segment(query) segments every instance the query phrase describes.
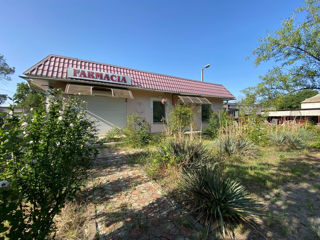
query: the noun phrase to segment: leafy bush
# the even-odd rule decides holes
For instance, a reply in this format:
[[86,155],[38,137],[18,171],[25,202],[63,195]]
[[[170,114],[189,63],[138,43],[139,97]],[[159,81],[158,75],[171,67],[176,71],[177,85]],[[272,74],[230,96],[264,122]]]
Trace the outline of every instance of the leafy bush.
[[201,222],[203,224],[210,229],[217,229],[224,234],[227,232],[227,229],[232,229],[240,223],[243,222],[251,222],[251,218],[255,213],[259,205],[253,201],[243,187],[237,182],[229,178],[223,176],[220,170],[214,165],[204,165],[200,168],[189,170],[184,172],[184,181],[182,185],[182,192],[184,195],[184,202],[189,209],[194,213]]
[[238,156],[248,156],[246,157],[255,156],[257,153],[257,149],[250,139],[247,136],[243,128],[237,124],[233,124],[233,125],[228,126],[221,131],[216,141],[220,155],[233,156],[233,155]]
[[266,122],[264,117],[259,116],[255,113],[251,113],[249,116],[245,116],[240,118],[239,121],[240,127],[244,127],[244,131],[247,136],[253,143],[261,145],[265,145],[268,144],[268,140],[267,133],[268,129],[270,126],[270,124]]
[[127,120],[127,125],[123,132],[125,136],[124,142],[134,147],[142,147],[148,144],[151,139],[150,125],[148,123],[145,119],[138,115],[128,115]]
[[8,117],[4,117],[4,122],[0,128],[0,179],[4,184],[0,186],[0,236],[4,236],[10,239],[46,239],[54,229],[53,219],[64,205],[67,199],[72,198],[79,189],[87,175],[87,170],[96,154],[95,141],[95,130],[91,121],[86,118],[86,113],[83,109],[83,104],[75,98],[69,98],[65,99],[53,94],[47,97],[51,100],[47,106],[42,102],[37,109],[33,110],[28,114],[23,115],[21,119],[11,112]]
[[179,104],[175,106],[175,108],[171,111],[170,115],[169,124],[169,130],[170,134],[174,135],[178,135],[181,137],[186,128],[190,125],[192,121],[193,115],[191,108],[187,106],[184,104]]
[[204,131],[204,133],[208,135],[212,138],[214,138],[218,136],[219,130],[220,128],[224,127],[230,123],[230,119],[226,111],[224,110],[222,110],[217,113],[213,112],[212,112],[207,126]]
[[260,145],[264,145],[264,146],[268,144],[267,131],[267,127],[269,127],[265,124],[257,124],[253,122],[252,123],[248,123],[247,126],[246,133],[248,138],[254,143]]

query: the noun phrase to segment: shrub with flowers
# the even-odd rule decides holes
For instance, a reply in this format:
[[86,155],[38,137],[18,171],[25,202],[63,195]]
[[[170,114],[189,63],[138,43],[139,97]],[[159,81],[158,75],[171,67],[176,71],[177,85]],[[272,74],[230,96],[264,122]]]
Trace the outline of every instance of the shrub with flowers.
[[7,115],[3,117],[3,123],[0,127],[0,239],[5,237],[11,239],[43,239],[55,237],[50,233],[54,232],[54,224],[53,219],[68,199],[72,198],[79,189],[87,175],[87,170],[96,154],[96,149],[94,145],[96,143],[95,130],[92,122],[86,118],[84,103],[75,98],[64,98],[56,93],[50,93],[47,104],[43,103],[36,109],[32,109],[30,113],[20,116],[13,113],[14,109]]

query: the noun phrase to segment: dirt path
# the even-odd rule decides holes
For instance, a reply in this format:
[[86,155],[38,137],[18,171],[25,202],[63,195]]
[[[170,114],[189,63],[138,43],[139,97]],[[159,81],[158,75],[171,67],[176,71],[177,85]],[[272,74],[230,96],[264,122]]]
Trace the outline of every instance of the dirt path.
[[95,163],[92,175],[92,189],[93,201],[95,205],[95,216],[97,235],[99,239],[194,239],[198,239],[196,231],[192,229],[189,223],[181,213],[181,211],[172,205],[160,191],[158,186],[149,180],[142,169],[139,169],[139,165],[129,164],[127,155],[128,153],[113,149],[103,148],[100,153]]

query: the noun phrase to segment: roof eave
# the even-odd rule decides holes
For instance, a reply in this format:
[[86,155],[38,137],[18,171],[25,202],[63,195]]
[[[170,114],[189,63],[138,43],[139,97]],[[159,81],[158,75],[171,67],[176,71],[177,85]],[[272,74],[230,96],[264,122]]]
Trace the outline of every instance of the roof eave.
[[234,100],[235,98],[234,96],[230,97],[213,95],[198,94],[194,94],[185,92],[177,92],[161,90],[157,90],[153,89],[143,88],[127,85],[116,85],[102,82],[90,81],[83,80],[77,79],[78,80],[59,78],[55,78],[40,76],[29,75],[25,74],[25,76],[20,75],[19,77],[27,81],[29,80],[27,79],[39,79],[55,81],[69,82],[73,82],[79,83],[79,82],[87,84],[93,83],[97,85],[106,86],[110,86],[124,88],[128,88],[132,89],[148,91],[157,92],[161,92],[175,94],[187,95],[198,96],[208,97],[219,98],[225,100]]

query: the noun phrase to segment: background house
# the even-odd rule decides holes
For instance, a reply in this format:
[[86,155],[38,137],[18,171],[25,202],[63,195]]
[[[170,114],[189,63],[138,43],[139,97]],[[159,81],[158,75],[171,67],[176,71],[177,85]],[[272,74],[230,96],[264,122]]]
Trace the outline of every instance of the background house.
[[309,121],[318,124],[320,123],[320,94],[317,94],[317,95],[307,99],[301,102],[301,109],[292,110],[270,111],[265,113],[268,115],[268,120],[277,123],[282,123],[283,121],[290,120],[295,120],[300,122]]

